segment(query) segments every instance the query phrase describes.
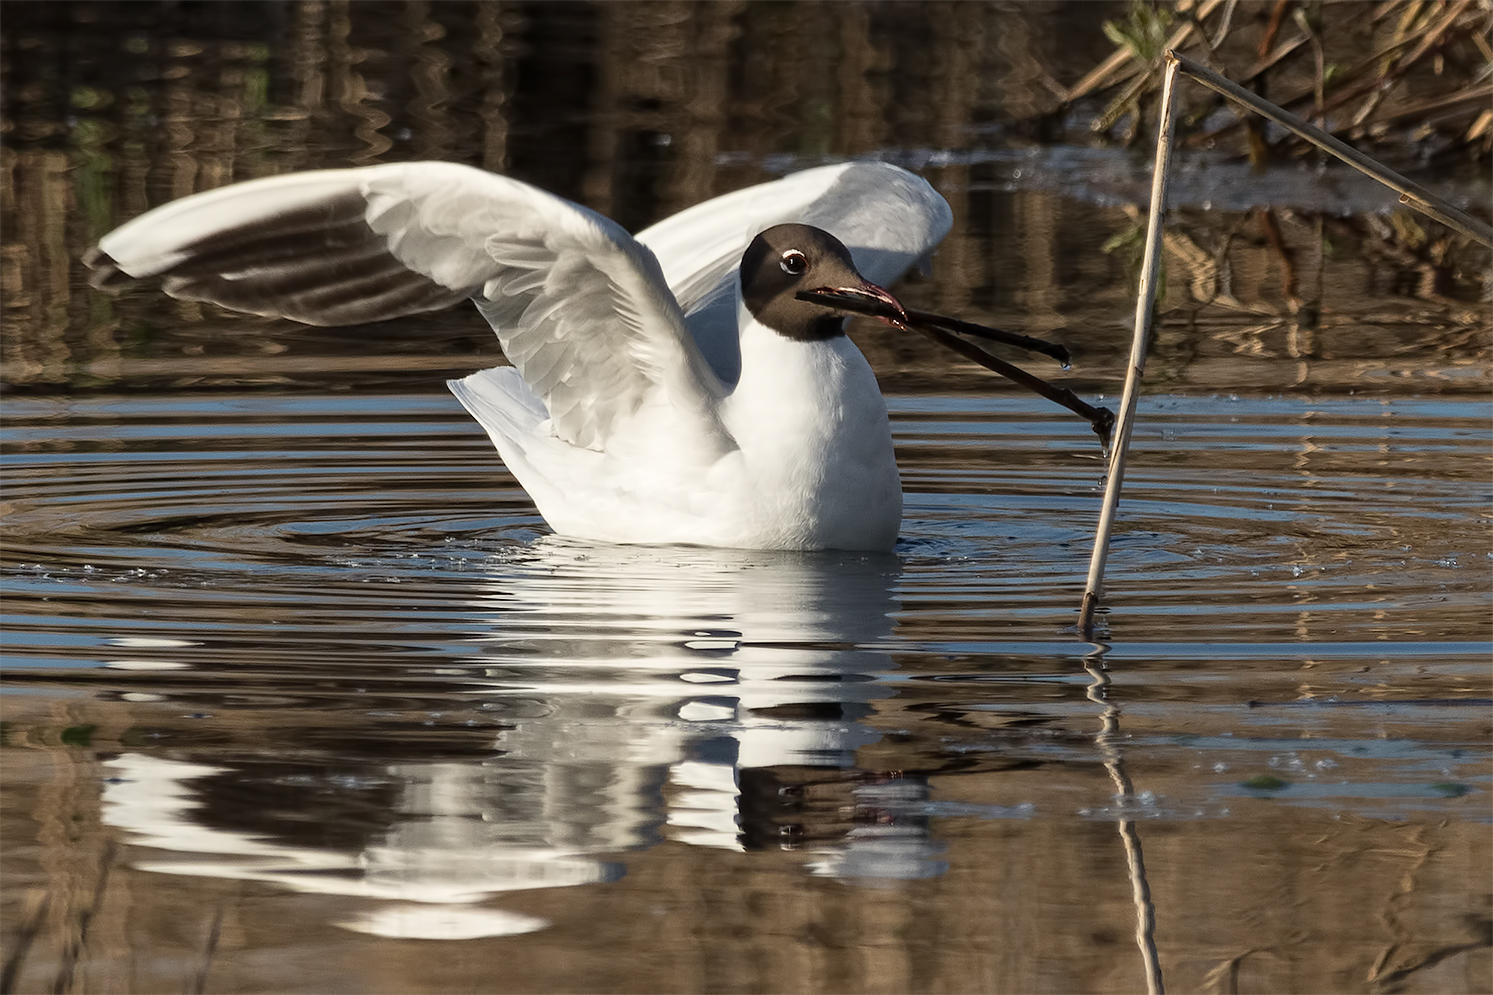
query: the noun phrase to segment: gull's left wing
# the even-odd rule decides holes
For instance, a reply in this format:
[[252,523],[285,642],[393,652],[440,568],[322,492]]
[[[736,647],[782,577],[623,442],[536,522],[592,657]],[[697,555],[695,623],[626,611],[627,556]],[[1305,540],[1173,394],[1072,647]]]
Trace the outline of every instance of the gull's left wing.
[[594,212],[512,179],[451,163],[423,162],[297,173],[236,184],[166,204],[107,234],[87,259],[99,287],[130,278],[159,277],[170,295],[318,325],[354,324],[435,310],[470,297],[494,327],[506,355],[547,410],[557,437],[578,447],[598,449],[642,407],[666,403],[676,412],[681,429],[697,430],[702,438],[723,439],[715,405],[725,390],[702,357],[653,255],[614,222]]

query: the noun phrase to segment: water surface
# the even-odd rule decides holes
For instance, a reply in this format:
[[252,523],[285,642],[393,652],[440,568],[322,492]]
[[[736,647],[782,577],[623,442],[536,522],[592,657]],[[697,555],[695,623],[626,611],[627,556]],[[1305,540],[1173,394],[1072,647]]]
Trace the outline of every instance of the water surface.
[[431,990],[718,989],[1134,988],[1143,984],[1119,819],[1138,825],[1164,966],[1185,989],[1252,943],[1240,967],[1257,989],[1361,987],[1366,966],[1414,967],[1426,990],[1480,985],[1477,915],[1488,866],[1486,402],[1152,397],[1145,405],[1101,645],[1081,643],[1072,629],[1102,471],[1088,430],[1022,398],[893,397],[895,428],[910,497],[904,538],[892,557],[619,547],[555,539],[448,396],[297,394],[19,399],[11,410],[6,597],[8,824],[11,893],[32,896],[29,915],[63,923],[107,902],[75,953],[45,933],[26,956],[22,987],[50,984],[72,956],[85,989],[177,986],[199,966],[245,989]]

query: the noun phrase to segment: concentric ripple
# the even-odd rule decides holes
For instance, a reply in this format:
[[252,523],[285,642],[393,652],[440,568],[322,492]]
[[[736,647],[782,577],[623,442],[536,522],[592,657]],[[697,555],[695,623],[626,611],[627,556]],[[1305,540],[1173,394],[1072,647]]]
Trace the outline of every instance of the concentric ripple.
[[[477,725],[503,716],[559,714],[580,695],[666,736],[682,716],[708,722],[738,711],[847,720],[870,709],[906,726],[910,765],[942,770],[993,750],[1043,765],[1094,753],[1089,732],[1059,750],[1064,730],[1092,724],[1096,659],[1114,670],[1132,727],[1162,746],[1232,767],[1254,755],[1219,734],[1303,722],[1355,749],[1390,728],[1411,743],[1487,698],[1488,405],[1460,400],[1152,397],[1143,402],[1110,569],[1105,646],[1078,642],[1073,628],[1103,479],[1099,449],[1083,423],[1058,420],[1035,400],[977,396],[894,398],[891,406],[909,503],[895,556],[601,546],[552,537],[478,430],[445,395],[291,395],[23,399],[9,402],[5,572],[6,674],[14,681],[80,683],[137,699],[192,700],[202,707],[328,708],[389,715],[477,708]],[[1375,784],[1400,783],[1395,764],[1423,757],[1417,745],[1402,757],[1372,752],[1363,776]],[[1194,783],[1180,812],[1227,805],[1227,793]],[[853,723],[813,748],[838,756],[861,736]],[[1474,783],[1463,762],[1445,762],[1439,778]],[[1311,701],[1318,711],[1273,711]]]

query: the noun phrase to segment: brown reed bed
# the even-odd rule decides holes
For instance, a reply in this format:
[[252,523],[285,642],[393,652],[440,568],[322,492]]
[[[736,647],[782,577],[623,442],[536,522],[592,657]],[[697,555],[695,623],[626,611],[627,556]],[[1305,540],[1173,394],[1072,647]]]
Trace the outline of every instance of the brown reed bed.
[[[1154,111],[1159,92],[1161,54],[1171,47],[1311,121],[1345,141],[1413,154],[1423,162],[1462,157],[1485,161],[1493,150],[1493,4],[1486,0],[1385,0],[1376,4],[1298,0],[1183,0],[1175,5],[1133,1],[1123,17],[1107,21],[1103,30],[1116,47],[1110,56],[1058,96],[1069,105],[1100,96],[1105,100],[1090,120],[1093,131],[1126,141],[1135,140]],[[1260,167],[1272,158],[1304,156],[1310,146],[1291,135],[1272,135],[1213,96],[1193,96],[1181,121],[1184,145],[1210,147],[1232,141]]]

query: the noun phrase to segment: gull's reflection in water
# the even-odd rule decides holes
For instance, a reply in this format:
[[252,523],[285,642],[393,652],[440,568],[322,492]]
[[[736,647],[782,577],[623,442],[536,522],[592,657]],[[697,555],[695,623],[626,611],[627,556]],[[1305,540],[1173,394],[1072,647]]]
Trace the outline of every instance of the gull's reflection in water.
[[431,754],[387,738],[332,771],[287,749],[247,765],[126,753],[110,761],[104,817],[145,845],[176,852],[139,865],[157,871],[270,881],[299,890],[384,900],[377,910],[342,925],[383,935],[456,938],[530,931],[546,923],[477,904],[498,892],[606,882],[623,874],[617,855],[666,841],[736,850],[789,846],[803,848],[808,872],[864,882],[926,877],[941,872],[923,815],[925,780],[856,768],[856,751],[880,738],[864,720],[891,690],[876,678],[891,658],[876,647],[890,637],[900,565],[895,557],[596,545],[549,537],[495,560],[477,598],[457,624],[463,649],[438,661],[432,672],[461,675],[468,698],[475,682],[487,728]]

